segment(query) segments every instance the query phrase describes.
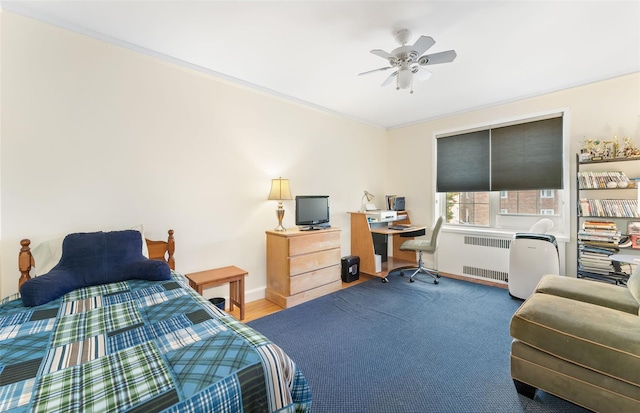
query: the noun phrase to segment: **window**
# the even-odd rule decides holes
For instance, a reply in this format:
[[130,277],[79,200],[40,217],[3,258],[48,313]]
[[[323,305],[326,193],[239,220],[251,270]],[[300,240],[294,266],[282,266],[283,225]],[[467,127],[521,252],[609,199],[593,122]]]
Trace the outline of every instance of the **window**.
[[446,222],[458,224],[477,225],[485,226],[489,224],[489,213],[490,209],[489,202],[489,192],[466,192],[450,193],[446,193]]
[[446,222],[452,224],[484,226],[496,226],[507,217],[530,216],[559,216],[563,208],[565,172],[564,163],[563,114],[553,114],[543,118],[489,127],[474,131],[436,136],[436,185],[437,197],[446,201],[440,203],[447,218]]
[[[501,191],[500,208],[502,214],[516,214],[539,215],[554,215],[553,211],[558,210],[558,197],[555,197],[556,190],[532,190],[528,191]],[[508,196],[502,197],[503,192]]]

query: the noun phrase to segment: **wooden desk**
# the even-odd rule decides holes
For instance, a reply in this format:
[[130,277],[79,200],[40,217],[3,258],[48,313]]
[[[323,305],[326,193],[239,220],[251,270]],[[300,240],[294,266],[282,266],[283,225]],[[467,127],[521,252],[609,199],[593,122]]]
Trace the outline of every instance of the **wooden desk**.
[[[388,273],[397,268],[406,267],[417,266],[417,260],[415,251],[400,251],[400,245],[406,240],[412,239],[416,236],[423,235],[426,227],[411,224],[407,211],[399,211],[399,215],[406,215],[406,218],[390,222],[372,223],[368,222],[366,213],[356,212],[350,212],[351,220],[351,254],[360,257],[360,271],[366,274],[381,277],[383,282],[386,282]],[[373,234],[378,234],[392,236],[392,256],[389,256],[386,262],[382,262],[381,271],[376,273],[375,264],[375,249],[374,245]],[[386,224],[405,224],[412,225],[411,230],[390,230]],[[371,228],[371,224],[379,225],[380,226]]]
[[245,302],[244,293],[245,288],[244,283],[244,278],[249,272],[234,266],[221,267],[223,268],[212,269],[194,273],[186,274],[192,288],[202,295],[203,289],[229,283],[230,291],[229,306],[231,312],[234,308],[234,304],[240,308],[240,320],[244,319]]

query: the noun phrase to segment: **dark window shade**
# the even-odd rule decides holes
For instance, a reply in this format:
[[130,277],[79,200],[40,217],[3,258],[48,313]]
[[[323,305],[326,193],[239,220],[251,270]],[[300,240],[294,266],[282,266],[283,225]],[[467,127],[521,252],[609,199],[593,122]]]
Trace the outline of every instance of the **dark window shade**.
[[491,129],[491,190],[495,191],[510,190],[553,189],[563,189],[562,175],[563,169],[562,118],[554,118],[522,124]]
[[437,173],[436,192],[471,192],[508,190],[563,189],[563,137],[562,133],[563,117],[556,117],[548,119],[450,136],[437,139]]
[[489,169],[490,151],[489,130],[485,130],[437,139],[437,192],[477,192],[490,190]]

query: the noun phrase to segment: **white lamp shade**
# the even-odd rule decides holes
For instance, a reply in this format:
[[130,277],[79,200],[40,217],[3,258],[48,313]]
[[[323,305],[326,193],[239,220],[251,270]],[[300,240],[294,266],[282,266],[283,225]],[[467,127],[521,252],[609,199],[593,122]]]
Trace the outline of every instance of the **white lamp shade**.
[[293,199],[290,188],[288,179],[276,178],[278,179],[272,179],[271,190],[269,195],[268,200],[279,200],[277,201],[285,200],[289,200]]

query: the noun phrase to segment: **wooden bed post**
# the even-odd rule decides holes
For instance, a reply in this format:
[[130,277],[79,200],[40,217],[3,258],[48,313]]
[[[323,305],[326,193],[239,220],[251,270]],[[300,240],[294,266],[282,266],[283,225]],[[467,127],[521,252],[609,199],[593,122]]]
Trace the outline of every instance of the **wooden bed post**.
[[170,268],[174,270],[175,270],[175,262],[174,255],[175,247],[174,230],[170,229],[168,231],[168,236],[167,247],[168,257],[167,261]]
[[175,270],[175,262],[174,255],[175,247],[174,232],[171,228],[168,231],[168,237],[167,241],[160,241],[145,239],[146,241],[149,253],[149,258],[152,259],[161,260],[167,263],[171,269]]
[[23,239],[20,241],[21,247],[19,254],[18,262],[19,266],[19,270],[21,274],[19,281],[19,288],[25,282],[31,278],[29,273],[33,264],[33,257],[30,250],[30,239]]

